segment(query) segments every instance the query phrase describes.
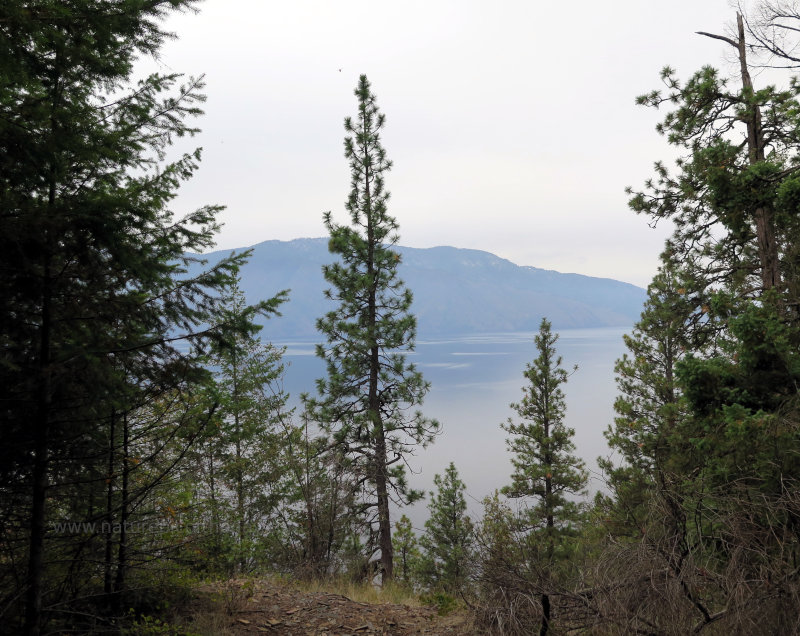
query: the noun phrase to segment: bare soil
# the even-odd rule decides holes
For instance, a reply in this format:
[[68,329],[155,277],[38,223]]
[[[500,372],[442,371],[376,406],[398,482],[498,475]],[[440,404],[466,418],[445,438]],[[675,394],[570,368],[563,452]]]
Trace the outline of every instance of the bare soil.
[[218,613],[218,622],[227,623],[223,630],[228,634],[265,634],[330,636],[347,634],[356,636],[370,634],[395,635],[415,635],[420,634],[450,636],[478,634],[472,628],[470,618],[466,612],[455,611],[446,616],[439,616],[435,608],[385,603],[378,604],[357,602],[339,594],[302,591],[289,586],[268,581],[246,582],[233,581],[226,584],[211,586],[201,591],[207,610],[210,601]]

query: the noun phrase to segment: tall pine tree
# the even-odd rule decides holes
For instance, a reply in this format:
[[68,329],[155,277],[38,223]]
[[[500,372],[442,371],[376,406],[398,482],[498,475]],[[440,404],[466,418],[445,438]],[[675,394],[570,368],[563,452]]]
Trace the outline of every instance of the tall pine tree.
[[[521,520],[530,536],[542,548],[536,552],[540,571],[549,572],[561,552],[563,540],[574,531],[582,516],[581,506],[569,497],[584,492],[588,477],[582,461],[574,453],[574,430],[564,425],[566,406],[564,394],[561,387],[569,377],[555,348],[559,335],[551,332],[551,323],[543,318],[535,342],[539,355],[526,368],[524,375],[529,382],[523,389],[523,401],[511,405],[522,421],[518,423],[510,419],[502,427],[510,436],[506,443],[513,454],[512,463],[514,467],[511,485],[503,487],[503,493],[512,498],[534,499],[534,505],[522,512]],[[548,632],[552,611],[545,581],[541,597],[542,609],[541,635]]]
[[[796,562],[800,550],[794,530],[798,516],[797,481],[800,476],[797,387],[800,379],[797,258],[800,169],[797,159],[800,86],[794,81],[786,88],[753,86],[743,16],[738,15],[733,37],[703,33],[735,48],[739,62],[736,82],[730,82],[712,67],[704,67],[683,83],[669,67],[661,73],[667,92],[655,91],[638,99],[645,106],[673,105],[657,128],[681,154],[673,169],[657,162],[655,176],[630,200],[630,207],[655,219],[672,219],[676,228],[662,256],[663,269],[654,281],[643,318],[627,344],[636,357],[619,363],[621,396],[617,404],[620,415],[608,438],[646,485],[642,490],[625,481],[625,472],[615,475],[617,503],[635,503],[648,523],[639,525],[642,560],[630,562],[631,586],[646,592],[630,621],[651,629],[655,622],[668,621],[676,628],[697,633],[709,626],[727,633],[789,631],[797,614]],[[664,583],[682,591],[665,614],[659,605],[665,597],[654,589]],[[683,280],[675,277],[674,263],[679,263]]]
[[413,365],[407,362],[405,353],[414,349],[417,319],[410,313],[412,293],[397,276],[401,257],[392,247],[398,242],[397,222],[387,211],[388,192],[384,188],[384,174],[392,167],[379,138],[386,119],[378,108],[366,76],[362,75],[355,93],[359,103],[357,119],[345,118],[345,154],[351,168],[351,190],[346,205],[352,225],[337,225],[329,212],[323,218],[330,234],[329,251],[341,259],[323,268],[325,280],[332,286],[325,294],[339,306],[318,320],[316,325],[328,342],[317,347],[317,354],[326,360],[327,378],[318,381],[319,399],[309,401],[308,408],[337,443],[353,458],[353,468],[370,488],[377,516],[378,542],[384,581],[392,578],[393,564],[390,512],[390,498],[402,504],[418,500],[423,494],[408,487],[404,462],[409,454],[432,441],[440,425],[413,408],[421,404],[429,386]]

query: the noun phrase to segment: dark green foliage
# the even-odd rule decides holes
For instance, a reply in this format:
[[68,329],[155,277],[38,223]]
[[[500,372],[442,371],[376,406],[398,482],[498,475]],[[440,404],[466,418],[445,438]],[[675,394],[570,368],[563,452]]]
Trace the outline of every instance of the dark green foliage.
[[[41,633],[47,607],[65,609],[104,575],[76,577],[75,571],[103,554],[106,591],[124,592],[131,552],[124,534],[110,540],[67,538],[49,530],[49,524],[69,514],[67,521],[125,521],[133,512],[135,486],[130,454],[146,430],[153,452],[181,436],[185,448],[198,426],[159,428],[159,413],[170,412],[177,423],[192,413],[200,424],[210,415],[195,412],[191,393],[209,377],[201,356],[211,340],[222,341],[230,330],[249,330],[242,322],[223,330],[215,308],[222,290],[231,283],[242,257],[230,258],[190,279],[185,274],[193,259],[183,256],[212,246],[217,206],[206,206],[180,220],[174,218],[168,206],[181,182],[189,178],[197,166],[199,151],[162,162],[173,139],[197,132],[188,121],[200,113],[202,79],[154,75],[130,86],[132,66],[138,55],[155,53],[166,36],[160,24],[171,11],[192,9],[193,0],[47,0],[40,2],[5,2],[0,10],[0,310],[0,386],[2,390],[0,475],[6,549],[0,569],[4,623],[18,627],[20,589],[25,591],[25,632]],[[146,473],[154,485],[165,481],[155,453]],[[171,410],[154,405],[172,401]]]
[[406,515],[402,515],[400,520],[396,522],[393,537],[393,550],[396,561],[395,575],[396,581],[413,587],[417,577],[421,555],[419,547],[419,542],[412,527],[410,519]]
[[[638,99],[640,104],[656,107],[669,102],[676,106],[657,128],[675,146],[685,153],[679,160],[674,174],[661,162],[656,163],[656,177],[646,183],[646,189],[632,196],[630,205],[636,212],[648,214],[655,220],[671,219],[677,224],[674,236],[668,243],[666,255],[687,269],[704,273],[705,287],[699,290],[698,301],[704,302],[714,290],[726,289],[742,297],[755,297],[759,291],[777,284],[782,287],[787,273],[796,270],[794,253],[798,226],[796,215],[791,207],[798,177],[798,167],[794,149],[800,140],[797,127],[799,86],[794,82],[787,90],[769,87],[756,91],[750,89],[732,90],[715,69],[705,67],[682,85],[672,68],[663,69],[662,79],[669,89],[666,94],[656,91]],[[781,276],[768,284],[766,270],[774,266]]]
[[534,339],[539,356],[527,365],[523,375],[530,383],[523,387],[523,401],[511,405],[522,421],[517,423],[511,419],[501,426],[510,436],[507,441],[514,468],[511,485],[503,488],[503,493],[512,498],[533,498],[534,505],[522,513],[531,532],[541,530],[555,541],[555,528],[569,528],[580,519],[580,508],[569,496],[580,495],[586,486],[587,476],[583,463],[574,453],[575,447],[572,441],[574,430],[564,425],[566,405],[561,385],[567,381],[568,375],[561,365],[562,361],[554,346],[559,336],[551,332],[549,322],[544,318]]
[[523,387],[523,401],[511,405],[523,421],[516,423],[511,419],[501,427],[511,435],[507,440],[514,468],[511,485],[503,488],[503,493],[512,498],[533,499],[534,504],[520,511],[518,522],[525,536],[525,559],[532,562],[528,567],[537,574],[527,583],[540,590],[541,608],[540,634],[548,633],[551,620],[551,592],[555,589],[559,575],[557,563],[569,558],[572,548],[572,540],[583,519],[583,507],[571,498],[583,494],[588,478],[583,461],[574,455],[573,430],[563,424],[566,406],[562,385],[568,380],[568,374],[562,367],[562,360],[554,348],[559,336],[552,333],[549,321],[542,319],[539,332],[534,338],[538,355],[526,368],[524,375],[530,384]]
[[362,75],[355,93],[358,100],[358,120],[346,119],[345,153],[351,168],[351,191],[346,206],[351,218],[351,226],[335,224],[330,213],[325,214],[325,223],[330,233],[329,250],[341,260],[323,268],[325,279],[332,286],[325,294],[339,306],[318,320],[317,326],[328,342],[317,347],[317,354],[326,360],[328,377],[318,381],[319,398],[308,402],[309,409],[353,461],[352,467],[360,479],[370,484],[380,535],[379,546],[385,578],[392,576],[392,555],[389,499],[394,496],[401,504],[419,499],[421,493],[408,489],[403,459],[417,447],[429,444],[438,430],[438,423],[411,409],[421,403],[429,387],[414,366],[406,361],[405,352],[413,350],[417,323],[410,311],[412,295],[396,275],[401,256],[391,248],[397,241],[397,221],[387,213],[388,194],[384,188],[384,173],[392,167],[381,144],[380,133],[386,119],[378,109],[366,77]]
[[686,408],[676,376],[676,367],[687,351],[704,349],[707,314],[696,306],[695,282],[673,262],[665,261],[648,289],[648,298],[641,316],[632,333],[623,337],[628,351],[615,365],[619,395],[614,405],[617,416],[605,434],[610,447],[619,454],[624,463],[615,466],[609,458],[599,458],[598,462],[615,496],[613,501],[599,493],[597,503],[602,503],[612,532],[639,537],[647,514],[647,502],[656,484],[662,484],[672,469],[672,458],[680,454],[678,449],[685,447],[679,425],[684,420]]
[[470,576],[474,571],[475,552],[474,547],[474,531],[472,522],[466,513],[465,486],[459,477],[455,465],[451,462],[443,476],[436,474],[433,481],[438,491],[430,493],[430,500],[428,504],[429,518],[425,523],[425,532],[418,540],[423,553],[419,565],[420,581],[430,589],[437,589],[452,594],[463,593],[468,586]]
[[712,483],[725,483],[731,480],[743,480],[756,483],[769,494],[776,495],[784,489],[782,480],[800,478],[800,438],[797,421],[797,387],[800,380],[800,360],[798,353],[799,329],[784,320],[778,303],[767,300],[762,304],[752,304],[728,320],[732,341],[727,355],[705,359],[693,355],[686,358],[676,369],[693,417],[683,430],[688,442],[696,449],[692,463],[683,466],[683,470],[696,470],[701,465]]
[[[288,433],[282,425],[292,417],[285,407],[289,396],[280,389],[284,368],[281,362],[282,350],[261,342],[251,334],[232,331],[221,346],[215,347],[210,362],[215,371],[215,381],[208,393],[208,401],[217,405],[214,417],[193,454],[194,462],[188,473],[194,481],[195,504],[205,509],[204,525],[209,528],[210,557],[204,565],[213,571],[243,574],[260,566],[264,551],[276,532],[278,507],[286,503],[280,487],[285,470],[281,448]],[[256,311],[257,307],[247,306],[242,292],[235,284],[222,306],[226,324],[246,323],[248,315]]]
[[733,91],[714,69],[706,67],[682,85],[670,68],[661,73],[670,94],[653,93],[638,100],[644,105],[674,104],[658,129],[683,152],[674,175],[656,163],[656,178],[629,202],[635,211],[673,220],[677,227],[662,256],[662,269],[650,287],[648,302],[632,337],[625,339],[631,354],[618,362],[618,417],[607,435],[610,445],[622,455],[625,464],[615,468],[605,461],[613,496],[598,496],[598,513],[613,534],[626,535],[630,541],[608,544],[606,560],[627,563],[614,579],[597,578],[626,592],[608,596],[605,611],[625,618],[628,630],[739,633],[784,631],[799,605],[795,573],[798,552],[796,483],[800,477],[797,391],[800,326],[797,319],[797,227],[796,198],[799,89],[795,81],[786,89],[754,89],[747,65],[744,26],[740,16],[738,41],[721,38],[738,47],[742,89]]

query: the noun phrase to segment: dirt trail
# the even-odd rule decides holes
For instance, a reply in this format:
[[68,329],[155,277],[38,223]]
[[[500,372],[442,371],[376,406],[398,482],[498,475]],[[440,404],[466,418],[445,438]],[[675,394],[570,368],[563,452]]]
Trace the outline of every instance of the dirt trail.
[[[374,604],[357,602],[338,594],[305,592],[286,586],[272,584],[266,581],[248,585],[247,595],[228,603],[229,626],[227,631],[231,634],[265,634],[331,636],[349,634],[354,636],[376,634],[405,636],[420,634],[449,636],[476,634],[466,614],[455,612],[447,616],[438,616],[434,608],[392,604]],[[229,586],[225,593],[232,598],[231,590]],[[231,582],[228,586],[244,585]]]

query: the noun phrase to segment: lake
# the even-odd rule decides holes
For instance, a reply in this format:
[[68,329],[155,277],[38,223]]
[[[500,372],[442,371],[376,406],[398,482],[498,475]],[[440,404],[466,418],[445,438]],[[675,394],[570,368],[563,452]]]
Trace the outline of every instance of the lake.
[[[535,331],[472,335],[417,341],[417,350],[409,356],[432,385],[421,411],[442,423],[442,432],[431,446],[418,452],[409,462],[415,473],[409,479],[413,487],[431,490],[435,473],[441,474],[452,460],[466,485],[471,516],[480,518],[480,499],[508,483],[512,467],[500,423],[515,414],[508,405],[521,399],[525,365],[538,355],[533,340]],[[621,336],[631,329],[619,328],[561,330],[556,348],[568,373],[576,363],[579,368],[563,387],[567,404],[566,424],[574,429],[577,451],[591,472],[590,492],[603,488],[595,458],[609,454],[603,433],[613,420],[616,389],[613,370],[615,361],[626,351]],[[286,342],[285,361],[289,363],[284,386],[292,395],[292,403],[297,403],[300,392],[315,390],[314,380],[324,375],[324,362],[314,356],[314,342]],[[419,529],[427,517],[426,502],[406,511]]]

